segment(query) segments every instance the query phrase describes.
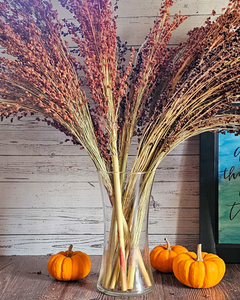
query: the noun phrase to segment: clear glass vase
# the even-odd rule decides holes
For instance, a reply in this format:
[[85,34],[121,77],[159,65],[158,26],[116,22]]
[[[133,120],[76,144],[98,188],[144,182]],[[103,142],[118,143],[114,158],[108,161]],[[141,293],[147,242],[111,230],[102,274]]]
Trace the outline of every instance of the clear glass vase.
[[148,239],[148,225],[149,203],[154,176],[154,172],[146,173],[111,173],[100,171],[98,172],[103,204],[104,224],[104,247],[101,268],[97,286],[99,291],[112,296],[135,296],[151,292],[154,288],[154,283],[150,261]]

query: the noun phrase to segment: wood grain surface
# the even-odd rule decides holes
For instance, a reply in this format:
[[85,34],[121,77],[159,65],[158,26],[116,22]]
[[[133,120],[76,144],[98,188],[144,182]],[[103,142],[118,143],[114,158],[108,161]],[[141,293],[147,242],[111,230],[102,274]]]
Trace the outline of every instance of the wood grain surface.
[[[47,269],[47,262],[50,256],[32,256],[10,256],[0,257],[0,299],[3,300],[114,300],[129,300],[129,297],[114,297],[105,295],[99,292],[96,287],[98,278],[101,261],[101,256],[91,256],[92,266],[89,275],[85,278],[75,282],[61,282],[56,280],[49,275]],[[206,299],[213,300],[238,300],[240,293],[240,265],[235,264],[227,265],[225,276],[221,282],[214,287],[206,289],[195,289],[184,286],[175,278],[173,274],[164,274],[153,270],[153,274],[155,283],[155,287],[154,291],[146,295],[134,297],[130,298],[133,300],[184,300],[202,300]]]
[[[43,122],[36,121],[36,116],[29,116],[19,121],[15,120],[11,123],[8,119],[0,123],[0,255],[38,255],[52,253],[63,250],[71,243],[77,244],[81,250],[93,255],[102,254],[103,232],[103,213],[97,174],[94,166],[87,154],[69,142],[65,142],[66,137],[61,133],[48,126]],[[193,250],[198,241],[199,220],[198,200],[199,190],[199,138],[195,137],[183,142],[169,154],[159,166],[156,174],[150,201],[149,236],[150,247],[153,248],[156,244],[163,243],[166,236],[170,239],[172,243],[183,244]],[[136,146],[135,140],[131,149],[130,159],[132,160]]]

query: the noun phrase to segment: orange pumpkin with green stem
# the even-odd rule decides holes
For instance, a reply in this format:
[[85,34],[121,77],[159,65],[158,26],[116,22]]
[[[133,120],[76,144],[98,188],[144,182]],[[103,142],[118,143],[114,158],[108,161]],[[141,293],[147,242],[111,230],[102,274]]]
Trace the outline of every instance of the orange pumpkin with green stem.
[[51,276],[59,280],[66,281],[73,281],[78,280],[85,277],[89,274],[91,267],[91,261],[88,255],[82,252],[78,251],[72,252],[72,244],[67,251],[63,252],[63,251],[51,256],[48,262],[47,267],[49,272]]
[[184,246],[178,245],[171,246],[169,240],[168,242],[167,237],[165,240],[167,244],[165,245],[161,245],[157,246],[151,251],[150,256],[150,261],[153,268],[157,270],[162,272],[167,273],[173,272],[172,266],[173,260],[179,253],[186,252],[188,251]]
[[225,273],[225,263],[221,258],[214,254],[203,252],[201,252],[201,243],[197,247],[197,255],[193,252],[182,253],[176,256],[173,261],[173,271],[176,278],[182,283],[187,286],[195,288],[208,288],[213,286],[219,283],[223,277]]

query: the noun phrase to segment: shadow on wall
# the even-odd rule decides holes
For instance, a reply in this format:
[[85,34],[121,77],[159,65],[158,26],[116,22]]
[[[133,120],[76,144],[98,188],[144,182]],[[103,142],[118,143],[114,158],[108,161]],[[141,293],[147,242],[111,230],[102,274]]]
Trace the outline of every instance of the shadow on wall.
[[[183,244],[190,251],[196,252],[196,248],[199,241],[199,159],[199,136],[191,138],[184,143],[183,153],[181,157],[181,164],[180,168],[182,168],[181,176],[178,183],[179,189],[178,218],[177,227],[177,244]],[[181,237],[184,233],[186,235],[183,241]],[[184,228],[185,232],[182,232],[181,228]],[[185,223],[188,223],[187,229],[186,227]]]

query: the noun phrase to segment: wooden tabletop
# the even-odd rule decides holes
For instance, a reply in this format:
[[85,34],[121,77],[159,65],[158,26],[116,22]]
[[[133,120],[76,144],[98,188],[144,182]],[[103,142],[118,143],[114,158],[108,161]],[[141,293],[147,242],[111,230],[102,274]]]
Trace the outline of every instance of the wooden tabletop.
[[153,271],[156,286],[153,292],[146,295],[135,297],[113,297],[102,294],[96,288],[101,261],[101,256],[91,256],[92,266],[90,274],[85,278],[76,282],[60,282],[54,279],[48,274],[47,267],[47,262],[50,256],[0,256],[0,299],[3,300],[85,300],[130,300],[157,300],[161,299],[168,300],[183,299],[200,300],[209,299],[211,300],[240,299],[240,264],[235,264],[227,265],[226,273],[222,281],[215,287],[207,289],[194,289],[183,286],[172,274],[162,274],[156,271]]

